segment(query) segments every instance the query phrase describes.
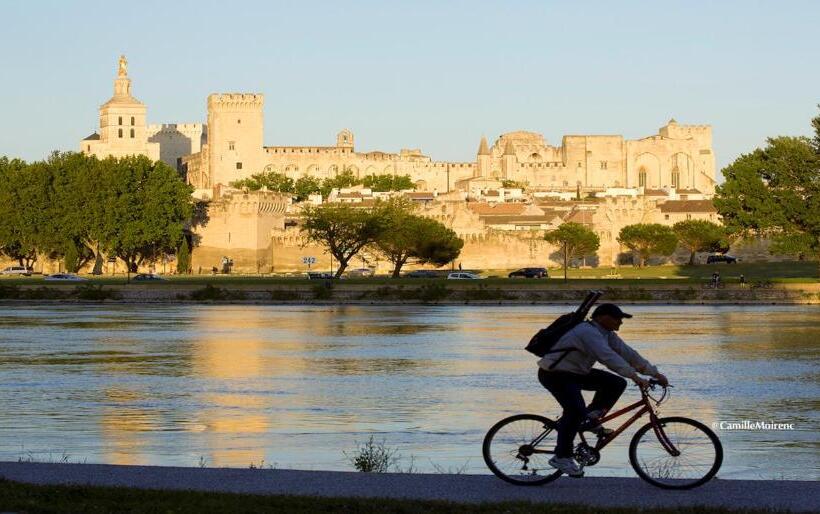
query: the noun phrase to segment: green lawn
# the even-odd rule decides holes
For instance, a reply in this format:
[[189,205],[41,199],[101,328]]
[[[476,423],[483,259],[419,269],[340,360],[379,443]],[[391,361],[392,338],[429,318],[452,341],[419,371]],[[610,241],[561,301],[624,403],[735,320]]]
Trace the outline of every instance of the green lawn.
[[[571,514],[629,514],[637,511],[630,508],[609,509],[562,505],[544,505],[520,502],[475,505],[444,502],[399,500],[242,495],[224,493],[144,490],[123,488],[78,486],[40,486],[18,483],[0,479],[0,511],[36,513],[107,513],[111,512],[126,513],[248,513],[265,512],[313,514],[319,512],[389,514],[393,513],[412,514],[416,513],[489,514],[501,513],[518,514],[560,513]],[[763,513],[769,510],[745,510],[678,508],[651,508],[644,511],[659,514],[693,514],[697,512],[731,513],[738,512]]]

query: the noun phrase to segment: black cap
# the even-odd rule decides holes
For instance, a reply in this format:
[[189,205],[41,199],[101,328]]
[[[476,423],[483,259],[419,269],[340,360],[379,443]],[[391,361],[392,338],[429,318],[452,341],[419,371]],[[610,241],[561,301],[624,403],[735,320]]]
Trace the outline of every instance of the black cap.
[[593,318],[597,316],[608,315],[619,318],[632,318],[632,315],[624,312],[616,305],[611,303],[604,303],[597,306],[592,315]]

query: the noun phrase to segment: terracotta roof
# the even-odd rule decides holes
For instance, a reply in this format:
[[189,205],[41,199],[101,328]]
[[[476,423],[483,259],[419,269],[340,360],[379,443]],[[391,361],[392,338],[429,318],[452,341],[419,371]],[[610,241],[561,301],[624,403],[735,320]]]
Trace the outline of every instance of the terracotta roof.
[[431,200],[435,199],[434,193],[430,192],[407,192],[403,195],[413,200]]
[[546,215],[544,216],[497,216],[485,219],[484,222],[489,225],[503,225],[507,224],[528,225],[550,224],[556,217],[555,215]]
[[520,203],[502,203],[495,205],[484,203],[469,203],[468,206],[471,210],[481,216],[512,215],[518,215],[525,211],[527,205]]
[[591,210],[581,209],[570,211],[570,213],[564,218],[564,222],[570,222],[582,224],[592,224],[595,211]]
[[675,193],[682,194],[702,194],[702,192],[696,189],[679,189],[675,191],[677,192]]
[[716,213],[717,211],[713,204],[712,200],[672,200],[662,203],[659,207],[662,212],[687,212]]
[[492,191],[487,191],[484,196],[500,196],[500,195],[499,191],[495,190],[490,190]]
[[644,195],[647,196],[668,196],[668,193],[664,190],[645,189],[644,191]]
[[352,192],[348,193],[338,193],[337,198],[363,198],[363,195],[359,192]]

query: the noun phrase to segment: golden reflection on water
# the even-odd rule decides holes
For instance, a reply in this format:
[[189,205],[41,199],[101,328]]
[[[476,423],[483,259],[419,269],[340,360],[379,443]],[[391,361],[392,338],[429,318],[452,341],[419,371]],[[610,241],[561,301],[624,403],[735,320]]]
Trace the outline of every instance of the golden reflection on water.
[[149,464],[148,460],[141,454],[141,450],[146,444],[145,435],[156,426],[156,416],[150,411],[141,409],[133,404],[146,401],[145,396],[138,391],[117,387],[106,388],[104,395],[106,404],[102,409],[100,414],[101,436],[103,440],[106,453],[106,461],[111,464],[132,465]]
[[[268,343],[261,337],[252,336],[252,329],[265,325],[263,311],[252,308],[242,310],[238,317],[235,311],[204,310],[197,312],[196,321],[201,336],[192,349],[192,362],[195,375],[214,380],[216,387],[230,389],[233,382],[251,382],[288,365],[288,358],[278,358],[277,366],[271,367],[265,358],[265,350]],[[266,399],[257,395],[209,391],[200,393],[197,401],[208,406],[199,413],[199,422],[206,427],[204,433],[208,446],[211,450],[208,461],[216,466],[258,463],[264,460],[265,453],[264,434],[269,428]],[[225,331],[243,330],[226,338]],[[232,439],[241,440],[241,443],[230,443]]]

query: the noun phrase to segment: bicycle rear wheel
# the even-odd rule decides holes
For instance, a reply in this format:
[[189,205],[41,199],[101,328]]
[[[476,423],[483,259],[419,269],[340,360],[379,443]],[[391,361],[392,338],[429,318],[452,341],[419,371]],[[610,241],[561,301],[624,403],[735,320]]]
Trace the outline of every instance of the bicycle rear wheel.
[[531,414],[521,414],[506,418],[498,422],[489,430],[484,439],[482,451],[485,462],[491,471],[502,480],[518,485],[541,485],[558,478],[562,474],[547,463],[553,455],[557,436],[556,422],[545,417]]
[[630,444],[629,457],[632,467],[640,477],[651,484],[664,489],[690,489],[701,485],[713,478],[722,464],[723,454],[722,446],[718,438],[711,429],[696,420],[680,417],[658,418],[659,433],[655,432],[651,423],[646,424],[636,432]]

